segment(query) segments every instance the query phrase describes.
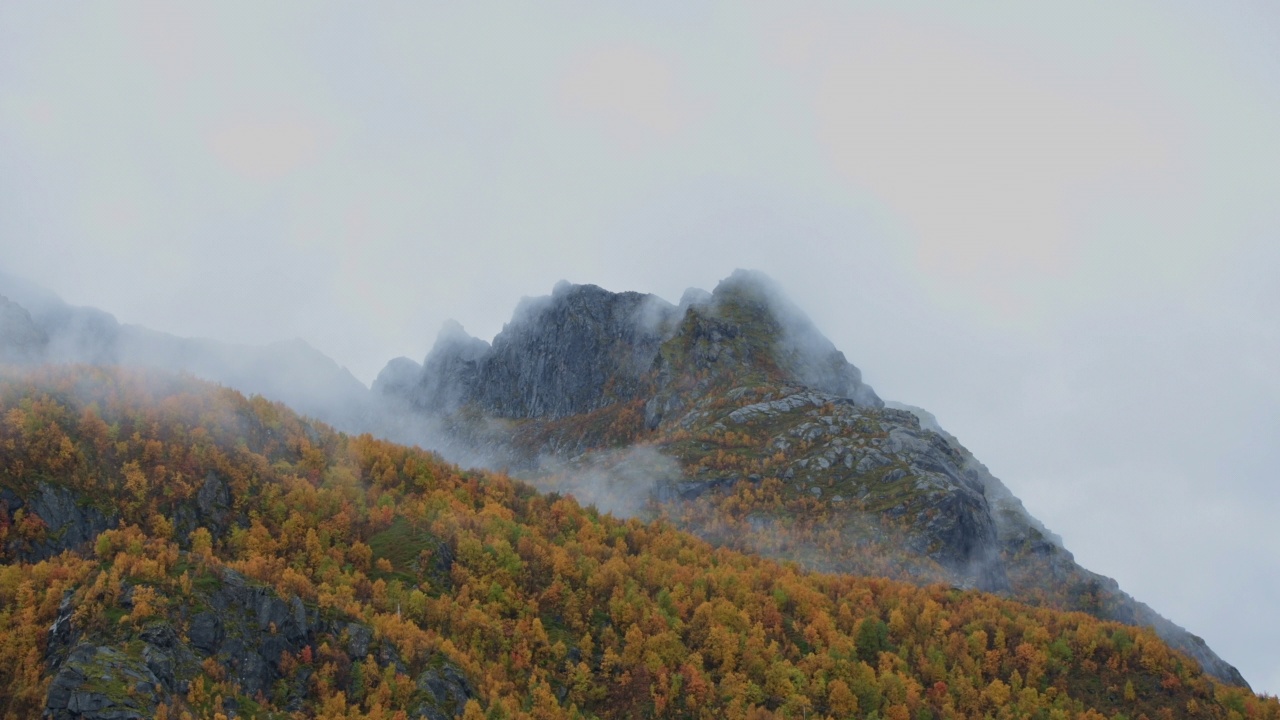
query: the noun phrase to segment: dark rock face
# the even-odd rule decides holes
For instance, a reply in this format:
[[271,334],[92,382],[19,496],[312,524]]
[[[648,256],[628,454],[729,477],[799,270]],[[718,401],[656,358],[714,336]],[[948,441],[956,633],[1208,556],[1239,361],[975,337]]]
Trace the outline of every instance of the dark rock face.
[[58,613],[48,632],[48,643],[45,650],[45,660],[47,666],[57,666],[62,664],[71,650],[78,640],[79,634],[73,626],[72,619],[74,611],[73,598],[73,593],[69,591],[64,594],[58,609]]
[[222,622],[217,614],[205,611],[193,616],[188,632],[188,636],[191,646],[207,654],[216,653],[221,646],[224,636]]
[[[304,711],[311,668],[297,665],[287,677],[282,660],[285,653],[297,657],[305,647],[318,648],[323,642],[344,649],[353,664],[372,654],[382,663],[405,673],[410,671],[389,642],[375,637],[372,628],[362,623],[325,617],[296,597],[286,599],[230,570],[220,570],[215,587],[200,593],[188,604],[175,608],[170,617],[153,618],[129,640],[90,637],[73,627],[73,597],[68,594],[51,629],[46,662],[54,678],[47,697],[45,716],[61,719],[92,718],[103,720],[128,720],[153,717],[157,705],[187,691],[206,657],[216,661],[245,696],[286,694],[285,703],[291,711]],[[459,714],[476,692],[464,674],[441,656],[428,659],[417,680],[418,690],[412,701],[419,717],[452,718]],[[177,628],[186,627],[185,637]]]
[[81,644],[71,652],[54,677],[48,692],[45,715],[56,720],[143,720],[153,717],[160,698],[162,683],[144,661],[115,648]]
[[196,504],[200,518],[207,523],[213,529],[220,529],[225,526],[231,507],[231,497],[229,488],[226,482],[215,474],[210,471],[197,494]]
[[880,402],[858,371],[761,275],[739,271],[710,294],[687,293],[679,307],[653,296],[633,292],[613,293],[592,285],[559,284],[550,297],[525,300],[491,345],[466,335],[457,324],[446,325],[422,366],[418,381],[409,389],[406,375],[414,370],[411,361],[393,360],[374,385],[379,394],[404,399],[429,414],[448,415],[469,406],[490,417],[556,419],[588,413],[619,402],[651,398],[646,413],[655,426],[667,408],[679,404],[663,388],[679,377],[701,371],[721,373],[745,369],[779,368],[796,382],[876,407]]
[[193,667],[195,662],[195,655],[184,643],[171,624],[165,621],[157,621],[148,624],[139,637],[145,642],[141,655],[143,661],[160,682],[164,690],[169,694],[186,692],[188,685],[183,677],[185,669]]
[[283,652],[298,654],[313,639],[318,619],[309,613],[298,597],[285,601],[268,588],[252,584],[236,573],[226,571],[222,574],[223,584],[207,598],[210,610],[193,616],[188,636],[193,647],[216,658],[225,666],[244,692],[251,696],[259,692],[269,693],[274,682],[282,677],[280,662]]
[[244,525],[247,521],[242,517],[237,517],[233,511],[233,504],[230,488],[226,481],[215,473],[209,472],[197,492],[193,502],[186,502],[178,506],[174,511],[175,535],[184,546],[188,543],[190,533],[199,527],[205,527],[216,536],[235,525]]
[[[221,573],[219,587],[199,599],[206,608],[190,616],[185,641],[173,624],[182,622],[181,617],[152,619],[138,634],[137,641],[119,646],[94,645],[94,639],[82,637],[72,625],[71,597],[67,597],[51,630],[48,662],[56,677],[48,696],[48,713],[54,717],[151,718],[156,704],[173,694],[186,692],[189,680],[198,674],[200,657],[214,657],[247,695],[271,692],[273,683],[281,677],[280,664],[283,652],[298,653],[305,645],[315,642],[319,628],[299,599],[283,600],[268,588],[251,584],[238,574],[228,570]],[[67,655],[60,650],[72,641],[79,642]],[[119,686],[122,677],[128,687]]]
[[471,400],[479,384],[479,365],[490,349],[489,344],[466,334],[462,327],[456,323],[446,323],[437,337],[436,344],[425,360],[415,386],[410,391],[410,398],[422,407],[438,413],[452,413]]
[[594,286],[560,285],[549,300],[526,301],[513,322],[504,327],[488,353],[477,363],[474,388],[466,395],[485,411],[501,417],[534,417],[557,418],[591,411],[636,395],[661,342],[662,324],[674,308],[655,297],[636,293],[611,293]]
[[467,701],[475,696],[475,691],[467,679],[457,668],[446,665],[424,671],[416,678],[416,687],[423,696],[423,700],[414,711],[417,716],[431,720],[448,720],[462,715]]
[[98,508],[88,503],[88,499],[66,488],[46,483],[38,483],[33,494],[24,500],[20,498],[10,490],[5,491],[5,500],[10,516],[20,508],[41,518],[47,528],[44,538],[25,548],[11,545],[10,550],[17,557],[28,562],[35,562],[57,555],[66,550],[86,549],[102,532],[117,525],[118,519],[114,514],[108,515]]

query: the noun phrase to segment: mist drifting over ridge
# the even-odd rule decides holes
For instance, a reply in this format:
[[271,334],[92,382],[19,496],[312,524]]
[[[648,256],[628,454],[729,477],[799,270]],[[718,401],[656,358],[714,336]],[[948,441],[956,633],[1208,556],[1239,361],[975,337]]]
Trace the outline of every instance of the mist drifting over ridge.
[[924,3],[675,5],[483,8],[206,5],[180,8],[105,6],[69,17],[50,6],[9,4],[0,11],[0,266],[53,288],[72,305],[102,307],[128,325],[252,346],[300,336],[368,385],[391,356],[423,360],[442,321],[452,316],[483,340],[496,335],[520,296],[544,295],[560,277],[675,298],[739,265],[767,269],[882,395],[928,408],[1081,558],[1203,634],[1260,688],[1280,689],[1277,546],[1280,405],[1276,217],[1271,188],[1280,185],[1280,86],[1273,42],[1280,20],[1265,2],[1228,6],[1146,2],[968,6]]
[[[644,445],[618,452],[592,453],[588,445],[545,445],[537,457],[512,453],[506,438],[518,430],[502,415],[561,416],[608,406],[618,401],[569,391],[570,406],[539,404],[537,390],[510,406],[507,398],[497,398],[497,416],[470,422],[461,434],[447,415],[476,400],[493,403],[495,399],[469,395],[456,381],[477,381],[483,375],[475,369],[492,353],[515,352],[507,366],[567,341],[573,355],[602,337],[627,338],[622,354],[606,349],[601,356],[621,360],[625,375],[638,378],[646,366],[645,353],[672,339],[701,314],[764,320],[766,356],[789,377],[873,409],[883,405],[861,376],[770,279],[760,273],[737,271],[710,292],[687,290],[679,307],[651,295],[609,293],[595,286],[558,283],[551,296],[524,299],[492,344],[471,337],[456,323],[446,323],[423,364],[404,359],[392,360],[375,383],[376,395],[352,400],[349,393],[335,404],[323,390],[309,398],[316,415],[356,431],[370,431],[403,442],[429,447],[462,464],[500,469],[520,468],[545,489],[570,492],[606,511],[624,515],[649,514],[654,499],[689,493],[690,480],[672,458]],[[215,343],[174,354],[169,346],[180,339],[138,328],[120,338],[110,314],[59,305],[55,297],[41,317],[89,316],[95,320],[87,336],[76,336],[74,323],[56,326],[62,347],[78,348],[94,362],[128,364],[132,358],[149,357],[148,364],[200,374],[249,392],[263,392],[274,400],[306,388],[306,382],[279,385],[280,371],[246,382],[243,361],[227,364],[228,350]],[[969,454],[964,472],[977,472],[993,506],[996,528],[1016,517],[1016,526],[1030,527],[1061,548],[1061,540],[1028,514],[1020,501]],[[753,365],[765,356],[753,358],[752,345],[720,345],[723,332],[731,339],[743,331],[715,324],[693,331],[696,338],[709,331],[712,347],[697,352],[701,362]],[[1121,620],[1153,625],[1179,639],[1187,632],[1122,593]],[[918,418],[920,426],[961,448],[927,411],[896,404]],[[1182,646],[1239,683],[1239,674],[1199,644]],[[137,349],[138,338],[151,339],[165,352],[148,354]],[[573,325],[586,316],[589,324],[560,336],[565,321]],[[622,297],[622,314],[598,310]],[[778,556],[774,549],[747,544],[763,554]],[[272,358],[288,372],[288,355]],[[550,328],[556,328],[550,347],[542,336]],[[840,566],[828,566],[815,558],[816,568],[839,571]],[[641,335],[628,337],[621,327],[635,328]],[[1115,582],[1102,578],[1117,593]],[[566,379],[563,364],[558,382]],[[793,549],[778,557],[792,558]]]

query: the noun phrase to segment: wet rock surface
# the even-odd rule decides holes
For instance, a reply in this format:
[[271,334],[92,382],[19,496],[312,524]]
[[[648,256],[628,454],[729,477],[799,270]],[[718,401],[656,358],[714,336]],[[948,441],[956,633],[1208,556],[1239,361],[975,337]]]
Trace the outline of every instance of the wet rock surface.
[[174,511],[175,534],[185,545],[191,532],[200,527],[207,528],[215,537],[234,526],[247,526],[247,519],[234,513],[233,500],[230,487],[225,479],[210,471],[205,477],[194,498],[179,505]]
[[407,396],[422,411],[450,414],[467,405],[494,417],[556,419],[593,411],[618,402],[659,397],[645,409],[652,426],[681,404],[679,397],[662,395],[663,387],[699,370],[719,373],[778,368],[808,386],[870,406],[881,404],[872,390],[861,381],[861,373],[760,275],[741,271],[719,285],[713,294],[688,294],[678,307],[651,295],[629,292],[613,293],[592,285],[559,284],[550,297],[526,299],[491,344],[466,335],[456,323],[445,326],[422,366],[418,383],[406,391],[407,375],[415,370],[412,361],[395,360],[383,371],[376,389],[383,395]]
[[50,685],[44,715],[55,720],[142,720],[153,717],[161,696],[161,682],[142,659],[115,648],[82,644],[74,648],[59,668]]
[[44,536],[29,543],[11,541],[7,550],[16,558],[29,562],[35,562],[57,555],[66,550],[87,550],[99,534],[118,525],[118,517],[91,504],[90,499],[71,489],[45,482],[38,482],[25,498],[11,487],[0,490],[0,500],[11,518],[19,511],[39,517],[45,527]]
[[456,668],[446,664],[425,671],[416,678],[415,685],[422,697],[415,709],[415,715],[430,720],[448,720],[462,715],[467,701],[476,695],[475,690],[465,676]]
[[527,299],[491,345],[466,335],[455,325],[446,326],[423,365],[423,374],[414,393],[419,406],[435,412],[453,412],[467,403],[498,417],[526,418],[535,417],[558,418],[591,411],[636,395],[658,349],[663,329],[676,309],[653,296],[636,293],[612,293],[592,285],[565,285],[558,286],[550,298]]

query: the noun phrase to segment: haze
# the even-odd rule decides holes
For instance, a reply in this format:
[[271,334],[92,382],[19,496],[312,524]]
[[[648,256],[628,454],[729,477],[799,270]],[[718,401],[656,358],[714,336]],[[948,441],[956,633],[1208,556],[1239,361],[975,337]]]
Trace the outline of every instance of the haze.
[[905,2],[821,3],[389,3],[378,7],[313,3],[93,4],[5,3],[0,19],[0,268],[130,322],[177,334],[256,343],[301,337],[369,382],[392,356],[422,358],[445,318],[489,339],[523,296],[547,294],[559,279],[655,293],[675,302],[687,286],[710,287],[738,266],[767,271],[885,397],[926,407],[1058,534],[1085,567],[1116,577],[1126,590],[1204,638],[1260,691],[1280,692],[1280,535],[1273,529],[1280,506],[1280,387],[1277,321],[1280,220],[1280,10],[1271,2],[1168,2],[981,3]]

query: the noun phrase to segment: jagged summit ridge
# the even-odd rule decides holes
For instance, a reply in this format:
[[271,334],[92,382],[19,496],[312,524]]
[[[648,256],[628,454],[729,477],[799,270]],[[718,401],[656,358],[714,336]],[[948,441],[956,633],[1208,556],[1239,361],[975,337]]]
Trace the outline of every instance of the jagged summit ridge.
[[[873,390],[862,382],[861,374],[762,273],[738,270],[711,293],[691,288],[676,306],[654,295],[631,292],[614,293],[594,285],[559,282],[548,297],[525,298],[491,345],[466,334],[457,323],[445,325],[421,367],[419,378],[407,395],[422,411],[452,413],[469,404],[487,414],[510,418],[560,418],[594,411],[613,404],[663,395],[677,378],[699,372],[719,377],[729,373],[766,373],[870,406],[881,404]],[[405,396],[399,387],[413,367],[398,360],[375,385],[375,390]],[[652,423],[662,414],[650,408]]]

